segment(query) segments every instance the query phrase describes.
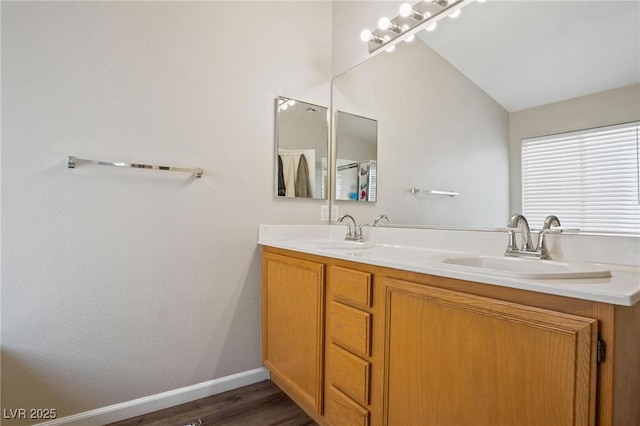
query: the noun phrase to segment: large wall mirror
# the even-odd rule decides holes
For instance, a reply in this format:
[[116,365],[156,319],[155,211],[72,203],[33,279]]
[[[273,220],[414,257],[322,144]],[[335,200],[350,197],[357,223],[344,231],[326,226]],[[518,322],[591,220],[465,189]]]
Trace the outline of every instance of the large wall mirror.
[[335,196],[337,200],[373,202],[377,201],[377,120],[341,111],[337,111],[334,117],[335,121],[336,158],[335,183]]
[[[434,32],[421,31],[411,43],[399,42],[393,52],[381,52],[335,78],[333,84],[333,111],[349,111],[362,116],[376,118],[378,125],[378,164],[377,204],[348,207],[362,222],[383,213],[389,216],[393,225],[453,228],[496,228],[505,226],[510,215],[521,210],[520,145],[524,138],[632,121],[640,119],[640,6],[637,1],[491,1],[468,4],[456,19],[442,19]],[[352,29],[354,38],[363,27],[374,28],[377,22],[373,21]],[[387,16],[397,16],[399,3],[391,3]],[[354,18],[357,7],[367,8],[367,1],[360,5],[354,3],[348,10]]]
[[328,145],[329,141],[328,120],[328,108],[285,97],[278,97],[275,102],[276,114],[275,118],[276,174],[275,178],[276,198],[287,198],[326,199],[328,192]]

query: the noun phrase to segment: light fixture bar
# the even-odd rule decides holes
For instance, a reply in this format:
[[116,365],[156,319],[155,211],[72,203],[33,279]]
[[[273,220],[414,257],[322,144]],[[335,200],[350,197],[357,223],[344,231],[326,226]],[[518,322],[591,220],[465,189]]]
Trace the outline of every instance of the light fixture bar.
[[392,31],[398,34],[402,33],[402,29],[396,23],[389,19],[385,17],[382,17],[378,22],[378,27],[380,30],[387,31]]
[[[404,19],[406,21],[408,16],[417,22],[414,25],[408,24],[409,28],[400,33],[376,30],[371,32],[372,36],[368,41],[368,51],[372,54],[391,48],[406,38],[423,30],[464,7],[475,0],[462,0],[446,2],[445,0],[432,1],[432,3],[442,7],[442,10],[436,12],[431,15],[427,12],[420,12],[417,8],[422,2],[417,3],[412,7],[412,11],[416,14],[411,13],[407,16],[399,15],[389,21],[393,22]],[[424,19],[418,21],[418,14],[423,16]],[[402,26],[403,29],[407,27],[406,24]]]

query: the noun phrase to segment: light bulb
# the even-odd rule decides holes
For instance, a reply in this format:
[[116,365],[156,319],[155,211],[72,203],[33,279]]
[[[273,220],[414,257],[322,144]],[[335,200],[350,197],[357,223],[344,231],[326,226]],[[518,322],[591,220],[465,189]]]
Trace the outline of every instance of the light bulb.
[[479,3],[483,3],[487,1],[486,0],[475,0]]
[[408,3],[404,3],[400,6],[399,11],[400,16],[405,17],[409,17],[413,12],[413,7]]
[[[393,52],[395,49],[395,45],[393,45],[387,48],[386,49],[387,52]],[[383,38],[383,39],[385,43],[391,40],[391,39],[388,35]]]
[[381,17],[378,22],[378,26],[380,30],[388,30],[391,26],[391,21],[389,18],[385,17]]
[[461,9],[457,9],[457,10],[448,15],[450,19],[451,18],[454,19],[461,15]]
[[281,110],[284,111],[288,109],[288,105],[286,103],[281,106]]
[[[411,34],[404,39],[404,41],[408,43],[412,42],[415,38],[415,34]],[[410,27],[406,24],[402,26],[402,31],[404,32],[408,30],[409,28]]]
[[425,28],[425,30],[430,32],[435,30],[437,27],[437,23],[435,22]]
[[290,100],[286,103],[290,106],[294,106],[296,102],[296,101],[292,99]]
[[362,41],[367,42],[371,40],[372,36],[372,32],[369,30],[365,29],[360,33],[360,37]]

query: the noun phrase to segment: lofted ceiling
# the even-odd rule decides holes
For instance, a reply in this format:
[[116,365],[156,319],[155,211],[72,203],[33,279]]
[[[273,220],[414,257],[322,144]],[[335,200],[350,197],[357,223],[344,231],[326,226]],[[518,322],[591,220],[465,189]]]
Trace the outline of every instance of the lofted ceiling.
[[640,82],[640,1],[599,0],[547,1],[489,0],[484,3],[472,3],[464,8],[459,18],[440,20],[437,30],[432,32],[421,31],[419,37],[510,112],[534,107],[628,85]]

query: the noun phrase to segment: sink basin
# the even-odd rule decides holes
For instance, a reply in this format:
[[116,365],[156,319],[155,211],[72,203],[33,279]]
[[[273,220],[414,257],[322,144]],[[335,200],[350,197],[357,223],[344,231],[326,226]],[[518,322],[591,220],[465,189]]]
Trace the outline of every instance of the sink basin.
[[340,249],[338,250],[367,249],[372,248],[374,244],[366,241],[362,242],[344,240],[322,239],[306,239],[302,240],[293,240],[288,242],[289,244],[309,249]]
[[470,256],[466,257],[452,257],[443,259],[442,264],[469,271],[515,278],[538,279],[598,278],[611,277],[611,271],[597,264],[586,263],[506,257],[486,256]]

